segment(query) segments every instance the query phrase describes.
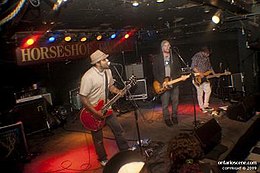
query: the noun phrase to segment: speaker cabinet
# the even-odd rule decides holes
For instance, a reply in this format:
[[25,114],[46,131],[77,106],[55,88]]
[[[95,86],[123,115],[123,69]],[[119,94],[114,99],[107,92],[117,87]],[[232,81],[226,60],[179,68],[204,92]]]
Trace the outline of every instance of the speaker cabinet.
[[30,134],[47,129],[48,128],[47,115],[47,104],[45,99],[44,98],[40,98],[35,100],[26,102],[19,104],[17,104],[14,108],[14,112],[16,112],[16,121],[19,121],[23,122],[24,128],[24,130],[26,134]]
[[143,65],[141,62],[140,64],[136,64],[126,65],[125,67],[126,77],[127,79],[131,77],[132,75],[136,76],[136,78],[140,79],[144,78],[144,74]]
[[130,93],[132,94],[127,93],[126,98],[126,100],[142,100],[147,99],[148,95],[147,92],[147,88],[146,79],[138,79],[136,85],[135,85],[130,88]]
[[215,146],[221,143],[221,141],[222,131],[220,126],[217,121],[213,118],[201,126],[195,129],[195,135],[198,139],[200,142],[205,154],[206,154],[212,150]]

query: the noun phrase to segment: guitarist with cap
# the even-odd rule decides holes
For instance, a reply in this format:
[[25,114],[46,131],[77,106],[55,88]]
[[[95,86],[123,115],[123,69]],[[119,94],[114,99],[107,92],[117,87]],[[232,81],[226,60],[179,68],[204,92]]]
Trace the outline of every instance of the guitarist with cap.
[[[169,127],[173,126],[174,124],[178,124],[177,112],[179,101],[179,88],[178,83],[177,83],[173,85],[167,85],[167,81],[176,79],[181,76],[181,65],[179,59],[176,55],[172,53],[171,48],[170,42],[164,39],[161,43],[161,49],[160,54],[159,54],[155,57],[153,65],[154,83],[154,89],[157,94],[155,84],[157,83],[161,84],[162,87],[164,91],[165,92],[159,93],[160,95],[162,106],[163,117],[166,124]],[[172,107],[172,111],[170,114],[170,111],[168,107],[170,103]]]
[[[109,68],[109,62],[107,58],[109,55],[99,50],[97,50],[90,55],[91,63],[93,66],[82,76],[81,81],[79,94],[83,105],[83,110],[81,110],[81,121],[86,128],[92,125],[96,122],[100,122],[101,126],[97,125],[98,129],[94,126],[90,129],[95,148],[100,164],[103,166],[108,162],[106,152],[104,147],[103,138],[103,131],[102,133],[103,122],[109,126],[113,133],[118,147],[120,151],[129,149],[128,143],[123,134],[123,129],[117,119],[115,115],[113,115],[111,109],[107,111],[102,111],[102,109],[95,109],[98,107],[102,106],[104,101],[106,104],[107,96],[109,91],[118,95],[123,95],[122,90],[120,90],[113,85],[114,83],[111,71]],[[88,121],[94,119],[90,122]]]
[[[210,82],[211,81],[207,80],[207,75],[212,74],[214,75],[215,73],[211,65],[209,55],[210,57],[211,51],[207,46],[203,46],[200,51],[195,54],[192,58],[192,62],[191,67],[193,71],[199,75],[194,78],[193,83],[197,91],[197,98],[200,109],[203,113],[214,110],[212,109],[214,108],[209,107],[209,103],[211,92],[212,91],[211,88]],[[203,94],[204,96],[204,101],[203,98]]]

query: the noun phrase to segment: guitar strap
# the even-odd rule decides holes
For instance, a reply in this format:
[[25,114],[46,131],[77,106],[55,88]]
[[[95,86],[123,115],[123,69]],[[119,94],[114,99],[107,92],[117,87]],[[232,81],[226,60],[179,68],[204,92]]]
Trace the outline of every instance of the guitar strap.
[[108,79],[106,69],[104,73],[105,73],[105,103],[107,103],[108,97]]

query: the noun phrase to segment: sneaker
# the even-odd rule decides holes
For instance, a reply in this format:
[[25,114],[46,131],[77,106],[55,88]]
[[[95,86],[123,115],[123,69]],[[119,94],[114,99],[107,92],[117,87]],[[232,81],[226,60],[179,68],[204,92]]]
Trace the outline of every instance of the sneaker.
[[129,147],[128,150],[133,151],[134,151],[138,148],[135,146],[131,146],[133,147]]
[[207,113],[208,111],[203,108],[203,110],[201,107],[200,109],[203,113]]
[[213,111],[215,109],[210,107],[205,107],[204,110],[209,111]]
[[105,166],[107,164],[108,160],[103,160],[99,162],[101,163],[100,164],[103,166]]

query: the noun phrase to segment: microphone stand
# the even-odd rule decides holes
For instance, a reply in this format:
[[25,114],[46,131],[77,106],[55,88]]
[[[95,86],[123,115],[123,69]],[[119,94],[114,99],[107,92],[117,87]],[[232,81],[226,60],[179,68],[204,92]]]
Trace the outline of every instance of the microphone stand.
[[[193,125],[194,123],[194,128],[197,128],[200,123],[201,125],[200,121],[197,120],[197,115],[196,111],[195,98],[196,98],[195,96],[196,94],[194,90],[194,88],[191,84],[192,90],[192,98],[193,104],[194,116],[194,120]],[[189,66],[183,59],[177,50],[175,50],[175,46],[173,49],[170,49],[171,56],[172,58],[172,50],[175,52],[178,57],[187,68],[189,68]],[[194,75],[192,75],[192,78],[194,78]],[[192,84],[192,79],[191,82]]]
[[[137,110],[139,109],[137,103],[133,100],[129,99],[131,100],[131,104],[135,107],[134,108],[135,122],[137,131],[139,146],[141,155],[143,154],[142,147],[141,139],[140,130],[138,122],[138,115]],[[125,87],[126,85],[126,84],[123,79],[122,77],[115,66],[113,66],[122,83],[124,84]],[[127,91],[130,97],[132,95],[130,91],[128,89]]]
[[171,55],[172,57],[172,50],[175,52],[178,57],[186,67],[189,67],[187,63],[185,62],[181,56],[178,51],[175,50],[175,46],[173,49],[170,49]]

